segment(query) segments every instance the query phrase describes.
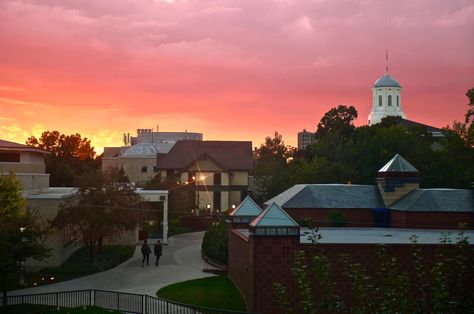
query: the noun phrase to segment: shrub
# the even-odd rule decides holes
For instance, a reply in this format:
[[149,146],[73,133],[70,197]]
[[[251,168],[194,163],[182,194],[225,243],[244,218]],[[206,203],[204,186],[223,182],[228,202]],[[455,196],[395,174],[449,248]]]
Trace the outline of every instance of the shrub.
[[346,225],[346,219],[342,212],[336,209],[332,209],[328,214],[328,225],[331,227],[342,227]]
[[228,263],[228,235],[229,229],[228,225],[225,221],[221,220],[219,223],[211,226],[208,229],[205,233],[202,244],[202,249],[205,254],[211,259],[225,265],[229,264]]

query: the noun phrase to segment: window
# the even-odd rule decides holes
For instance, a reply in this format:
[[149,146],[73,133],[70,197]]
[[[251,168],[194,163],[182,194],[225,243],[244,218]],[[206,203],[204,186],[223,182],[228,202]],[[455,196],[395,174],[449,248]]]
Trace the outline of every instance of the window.
[[378,106],[381,107],[382,105],[382,97],[383,96],[379,95],[378,100]]
[[142,173],[146,173],[148,171],[148,167],[146,166],[142,166],[141,171]]
[[388,106],[392,106],[392,95],[388,95]]
[[265,228],[261,227],[257,227],[255,233],[257,235],[265,235]]
[[396,106],[399,107],[399,97],[397,94],[396,102]]
[[153,166],[153,172],[155,173],[159,172],[159,170],[157,166]]
[[168,177],[172,177],[174,175],[174,171],[169,169],[166,171],[166,176]]

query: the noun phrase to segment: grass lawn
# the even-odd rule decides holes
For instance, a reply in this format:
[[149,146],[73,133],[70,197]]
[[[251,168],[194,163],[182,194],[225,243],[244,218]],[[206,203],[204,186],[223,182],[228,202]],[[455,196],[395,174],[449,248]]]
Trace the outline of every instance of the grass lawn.
[[104,246],[101,252],[95,255],[94,261],[90,262],[87,249],[81,248],[70,256],[70,258],[59,267],[45,268],[37,272],[25,273],[25,286],[20,286],[18,282],[20,274],[18,273],[9,275],[7,283],[7,290],[13,290],[22,288],[42,285],[71,279],[106,270],[115,267],[133,256],[135,250],[135,246],[114,245],[115,246]]
[[160,289],[157,293],[158,297],[172,301],[206,307],[240,311],[246,311],[247,309],[246,305],[239,291],[227,276],[215,276],[205,278],[186,281],[170,285]]

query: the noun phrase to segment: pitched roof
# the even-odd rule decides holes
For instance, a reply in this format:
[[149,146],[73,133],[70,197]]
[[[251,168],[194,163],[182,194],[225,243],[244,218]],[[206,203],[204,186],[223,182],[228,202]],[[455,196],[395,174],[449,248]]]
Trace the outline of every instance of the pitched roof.
[[299,225],[281,208],[276,204],[274,202],[271,206],[266,209],[256,218],[252,222],[249,226],[256,227],[299,227]]
[[247,196],[241,203],[238,207],[233,210],[229,215],[232,216],[258,216],[262,211],[262,210],[253,200],[250,196]]
[[280,206],[283,208],[381,208],[385,207],[377,186],[373,185],[358,185],[336,184],[308,184],[301,189]]
[[248,141],[202,141],[189,140],[185,141],[178,141],[167,154],[160,158],[157,165],[159,169],[185,169],[193,165],[199,158],[209,157],[221,167],[226,170],[249,170],[253,168],[252,147],[252,142]]
[[382,172],[419,172],[418,170],[399,154],[396,154],[393,158],[378,171],[379,173]]
[[35,152],[45,154],[50,154],[50,152],[28,145],[21,144],[13,142],[0,139],[0,150],[17,151],[24,151]]
[[434,135],[438,135],[438,133],[442,135],[444,133],[443,129],[421,123],[415,121],[404,119],[403,118],[398,121],[397,125],[403,126],[409,128],[422,128],[431,133]]
[[281,207],[309,184],[297,184],[274,197],[264,203],[264,204],[268,206],[274,203]]
[[474,191],[470,190],[456,189],[419,189],[412,192],[389,207],[390,209],[404,211],[454,212],[474,212]]

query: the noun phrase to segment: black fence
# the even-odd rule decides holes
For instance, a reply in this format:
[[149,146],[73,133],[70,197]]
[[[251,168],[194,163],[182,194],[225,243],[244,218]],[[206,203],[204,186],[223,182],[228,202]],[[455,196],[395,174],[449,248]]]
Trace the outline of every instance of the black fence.
[[249,312],[233,311],[195,306],[144,295],[112,291],[89,289],[91,290],[82,290],[46,293],[11,296],[7,296],[5,307],[0,304],[0,313],[5,314],[37,314],[54,312],[62,308],[84,308],[90,306],[98,307],[109,310],[114,310],[125,313],[144,314],[230,314],[253,314]]

